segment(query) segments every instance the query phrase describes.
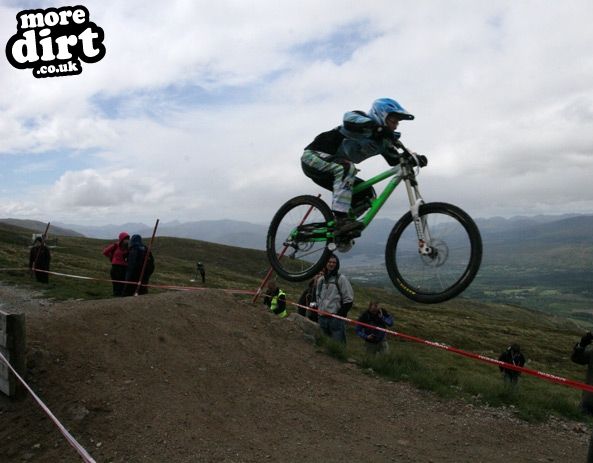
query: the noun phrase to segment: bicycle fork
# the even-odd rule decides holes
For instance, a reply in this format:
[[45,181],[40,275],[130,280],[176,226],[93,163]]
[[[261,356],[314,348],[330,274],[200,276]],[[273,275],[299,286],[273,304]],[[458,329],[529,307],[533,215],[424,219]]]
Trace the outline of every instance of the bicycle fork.
[[412,182],[408,177],[404,180],[410,205],[410,210],[415,227],[418,240],[418,253],[425,256],[432,256],[434,251],[432,247],[427,244],[431,242],[429,230],[425,218],[420,217],[419,212],[419,207],[425,203],[421,196],[416,181]]

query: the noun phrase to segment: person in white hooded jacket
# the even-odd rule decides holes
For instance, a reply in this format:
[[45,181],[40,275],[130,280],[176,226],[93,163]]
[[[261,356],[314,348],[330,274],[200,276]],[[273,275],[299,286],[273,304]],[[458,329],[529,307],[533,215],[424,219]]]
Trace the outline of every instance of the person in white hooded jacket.
[[[352,287],[348,279],[343,275],[339,273],[339,261],[337,257],[332,254],[327,261],[323,276],[317,280],[316,295],[317,308],[321,311],[346,317],[353,304],[354,296]],[[345,328],[345,321],[320,313],[318,321],[322,332],[328,336],[340,342],[346,343]]]

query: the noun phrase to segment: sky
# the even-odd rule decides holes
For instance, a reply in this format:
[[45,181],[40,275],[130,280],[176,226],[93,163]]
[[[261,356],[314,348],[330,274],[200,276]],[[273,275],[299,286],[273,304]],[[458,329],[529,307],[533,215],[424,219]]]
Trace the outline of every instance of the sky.
[[[454,203],[475,217],[593,212],[593,2],[586,0],[547,1],[401,0],[352,1],[348,0],[220,0],[138,1],[90,0],[75,2],[0,0],[0,41],[4,47],[17,31],[16,14],[25,9],[85,5],[93,22],[104,30],[106,55],[97,63],[82,63],[82,72],[75,76],[35,78],[30,69],[13,68],[5,54],[0,59],[0,217],[92,225],[179,220],[183,222],[226,218],[268,224],[276,210],[292,196],[322,192],[301,172],[300,159],[303,149],[317,134],[339,125],[346,110],[368,110],[374,98],[393,97],[417,118],[400,124],[404,144],[430,161],[417,180],[424,200]],[[407,208],[404,188],[397,190],[379,216],[397,219]],[[381,156],[358,164],[361,178],[368,178],[387,168]]]

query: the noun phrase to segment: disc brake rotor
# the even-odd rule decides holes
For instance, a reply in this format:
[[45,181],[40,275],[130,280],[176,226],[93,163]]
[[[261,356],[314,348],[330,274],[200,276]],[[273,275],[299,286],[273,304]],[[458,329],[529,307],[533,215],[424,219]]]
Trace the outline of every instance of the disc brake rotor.
[[439,267],[445,264],[448,259],[449,251],[447,244],[443,241],[438,239],[433,239],[430,244],[431,252],[425,255],[421,255],[421,258],[425,265],[433,267]]

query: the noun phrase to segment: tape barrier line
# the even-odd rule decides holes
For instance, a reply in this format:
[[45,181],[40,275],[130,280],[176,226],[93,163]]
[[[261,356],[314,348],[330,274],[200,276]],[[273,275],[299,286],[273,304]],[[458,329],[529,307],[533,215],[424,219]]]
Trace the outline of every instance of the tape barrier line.
[[5,363],[10,370],[31,395],[36,402],[58,428],[61,433],[70,445],[81,457],[84,462],[89,463],[97,463],[90,455],[85,448],[80,445],[76,440],[55,416],[51,411],[35,393],[30,387],[16,371],[0,351],[0,360]]
[[[59,276],[76,279],[91,281],[98,281],[102,282],[128,284],[136,286],[138,282],[123,280],[115,280],[102,278],[83,276],[59,272],[36,269],[35,272],[45,273],[51,275]],[[189,287],[174,285],[161,285],[147,284],[141,286],[156,288],[186,291],[202,291],[208,289],[215,289],[217,288],[195,287]],[[250,290],[224,290],[226,291],[239,292],[239,293],[243,292],[251,295],[256,293]],[[0,269],[0,270],[31,270],[29,269],[24,269],[21,268],[17,269]]]
[[430,341],[414,336],[364,323],[362,322],[301,305],[297,303],[287,301],[289,304],[315,312],[322,316],[327,316],[342,320],[352,325],[358,325],[375,330],[407,340],[451,352],[464,357],[490,364],[524,373],[547,381],[573,388],[589,392],[593,392],[593,386],[577,381],[551,374],[507,363],[494,359],[450,346],[443,343]]
[[252,290],[230,289],[218,288],[196,287],[192,287],[173,285],[157,285],[147,284],[142,286],[149,288],[155,288],[176,290],[183,291],[197,291],[210,290],[221,291],[233,294],[238,294],[253,295],[257,292]]
[[[146,284],[141,286],[149,288],[166,289],[182,291],[203,291],[207,290],[222,291],[231,294],[238,294],[253,295],[257,293],[253,290],[231,289],[183,286],[175,285],[164,285]],[[139,282],[123,280],[114,280],[103,278],[91,277],[44,270],[36,269],[35,272],[39,272],[59,276],[90,281],[111,282],[134,285],[138,285]]]

